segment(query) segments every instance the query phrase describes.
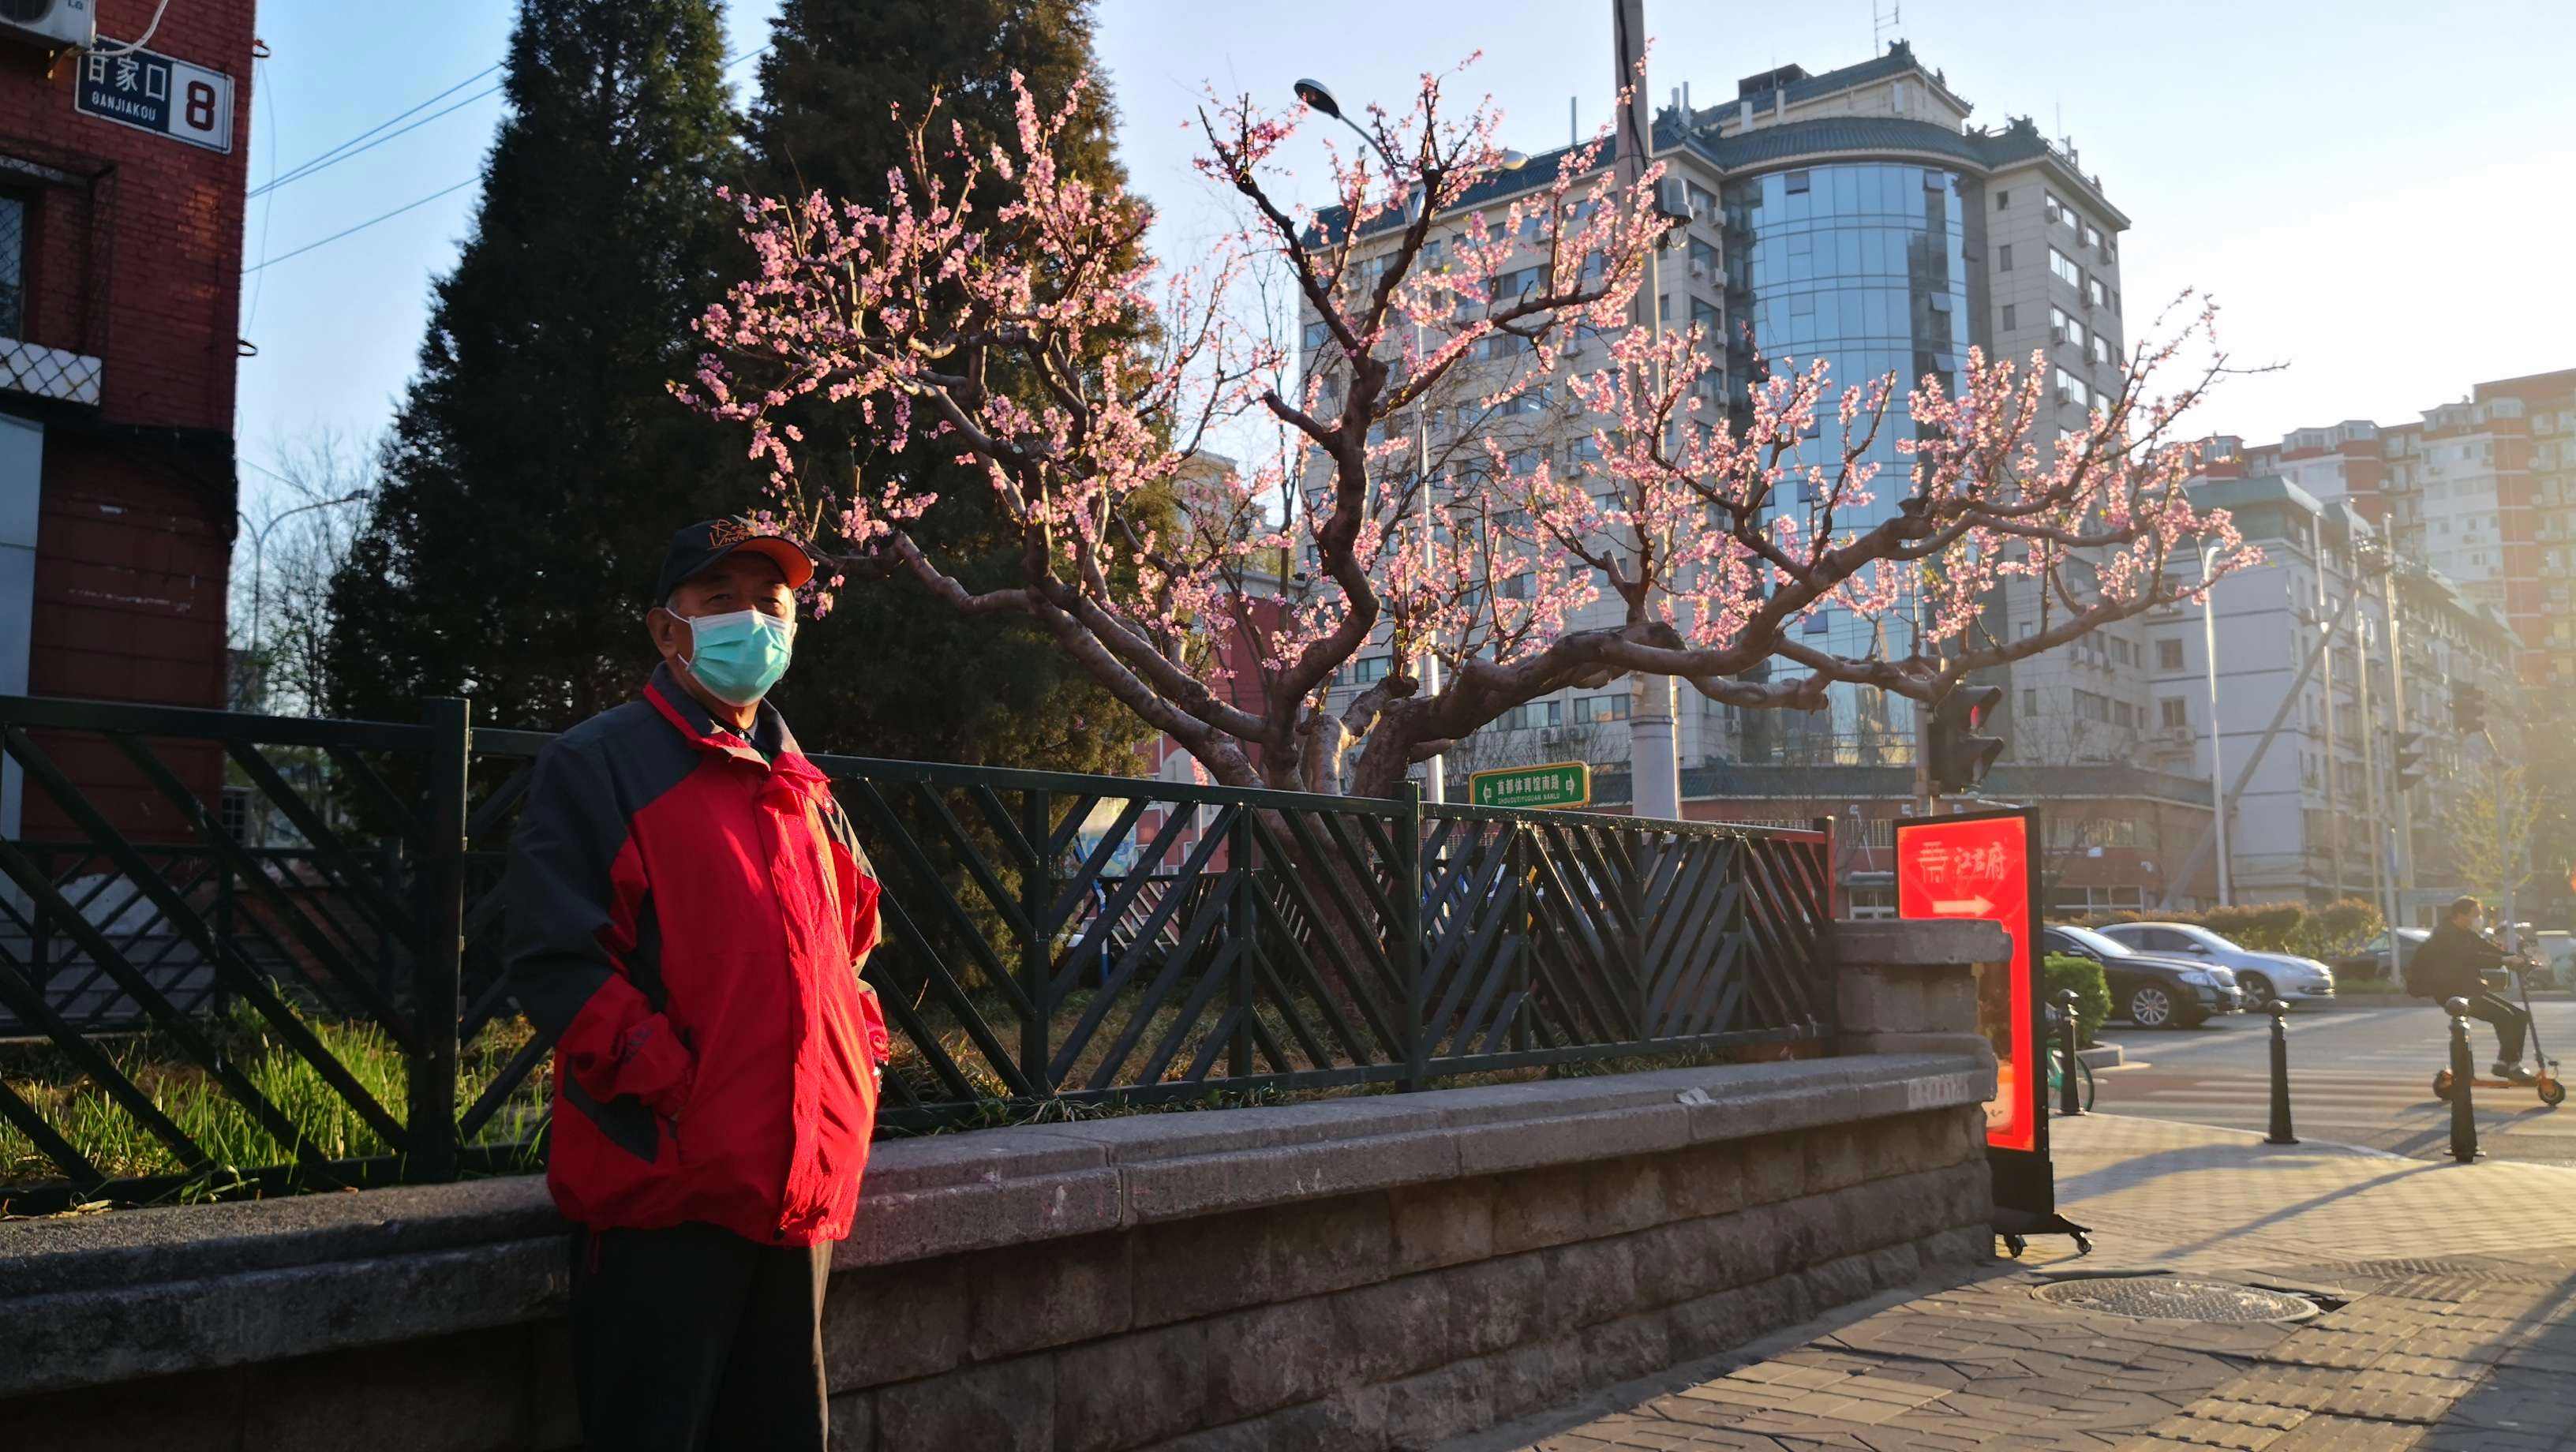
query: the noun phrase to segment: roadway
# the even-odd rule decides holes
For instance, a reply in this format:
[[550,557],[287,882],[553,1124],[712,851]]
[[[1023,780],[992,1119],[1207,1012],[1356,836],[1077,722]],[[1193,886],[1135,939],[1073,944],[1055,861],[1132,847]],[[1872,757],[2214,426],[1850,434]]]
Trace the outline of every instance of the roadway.
[[[2343,1142],[2421,1159],[2448,1158],[2449,1107],[2431,1095],[2430,1078],[2446,1061],[2447,1030],[2440,1013],[2428,1005],[2295,1011],[2286,1019],[2294,1129],[2301,1139]],[[2123,1048],[2127,1066],[2096,1074],[2098,1110],[2259,1131],[2268,1129],[2269,1091],[2268,1019],[2240,1013],[2191,1030],[2149,1032],[2114,1023],[2101,1036]],[[2543,1109],[2530,1089],[2478,1089],[2474,1098],[2482,1148],[2490,1158],[2576,1166],[2576,1102],[2554,1111]],[[2533,1005],[2542,1046],[2564,1060],[2576,1060],[2576,1001]],[[2482,1075],[2494,1057],[2494,1033],[2485,1023],[2473,1023],[2472,1043]]]

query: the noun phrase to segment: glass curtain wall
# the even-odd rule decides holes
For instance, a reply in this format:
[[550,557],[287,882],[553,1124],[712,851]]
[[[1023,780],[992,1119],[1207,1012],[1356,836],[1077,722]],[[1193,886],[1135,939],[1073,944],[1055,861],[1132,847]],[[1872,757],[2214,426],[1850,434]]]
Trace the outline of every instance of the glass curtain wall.
[[[1821,357],[1828,364],[1833,391],[1892,374],[1898,382],[1889,412],[1866,456],[1881,466],[1872,506],[1837,512],[1837,527],[1865,527],[1892,514],[1906,488],[1907,462],[1895,445],[1912,431],[1905,394],[1926,373],[1954,386],[1970,343],[1980,340],[1968,261],[1978,184],[1955,171],[1909,164],[1865,162],[1784,170],[1725,183],[1723,192],[1730,343],[1729,377],[1756,387],[1769,368],[1802,369]],[[1766,765],[1911,763],[1915,744],[1914,704],[1872,688],[1837,687],[1825,712],[1737,712],[1737,759]],[[1806,643],[1849,656],[1905,652],[1910,642],[1896,622],[1875,623],[1829,608],[1794,627]],[[1829,465],[1842,445],[1830,404],[1812,445]],[[1785,496],[1774,507],[1803,512],[1810,501]],[[1750,413],[1740,392],[1733,406]]]

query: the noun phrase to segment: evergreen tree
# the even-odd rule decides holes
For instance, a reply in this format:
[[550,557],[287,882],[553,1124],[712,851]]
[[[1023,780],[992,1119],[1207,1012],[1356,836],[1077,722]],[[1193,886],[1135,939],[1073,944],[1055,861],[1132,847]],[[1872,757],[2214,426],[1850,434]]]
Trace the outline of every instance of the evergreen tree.
[[332,708],[343,715],[412,720],[424,695],[471,694],[483,722],[558,728],[630,696],[650,658],[641,619],[664,544],[680,524],[747,503],[758,487],[736,444],[671,400],[666,385],[693,366],[688,321],[718,294],[736,248],[736,215],[712,194],[739,166],[738,123],[723,86],[721,34],[714,0],[523,0],[505,63],[509,111],[486,162],[480,212],[454,271],[439,282],[421,360],[383,455],[383,488],[333,590]]
[[[1091,66],[1091,0],[786,0],[779,14],[748,130],[755,186],[774,196],[825,195],[866,205],[882,201],[888,171],[905,164],[907,129],[939,90],[941,141],[955,119],[975,151],[1016,133],[1008,76],[1017,69],[1041,98],[1061,98]],[[879,756],[1127,773],[1144,727],[1025,620],[969,620],[907,581],[852,580],[831,617],[799,635],[798,661],[777,696],[808,739],[834,749]],[[919,531],[972,563],[960,573],[973,588],[1012,582],[1018,541],[1000,528],[982,472],[916,456],[837,460],[878,477],[896,473],[941,495]],[[1091,77],[1070,169],[1098,184],[1125,182],[1110,141],[1115,116],[1100,78]],[[994,183],[976,202],[989,213],[1009,192]],[[807,427],[809,440],[844,437],[847,428]]]

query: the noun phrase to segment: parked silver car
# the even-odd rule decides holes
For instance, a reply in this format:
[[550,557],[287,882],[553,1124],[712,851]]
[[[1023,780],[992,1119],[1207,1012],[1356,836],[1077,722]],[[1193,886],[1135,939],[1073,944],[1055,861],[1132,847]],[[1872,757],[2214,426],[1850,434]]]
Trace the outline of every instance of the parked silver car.
[[2274,998],[2294,1006],[2332,1001],[2336,990],[2333,970],[2325,963],[2309,958],[2251,950],[2205,928],[2185,923],[2139,922],[2105,926],[2098,931],[2135,950],[2165,957],[2180,957],[2230,969],[2244,991],[2248,1010],[2258,1012]]

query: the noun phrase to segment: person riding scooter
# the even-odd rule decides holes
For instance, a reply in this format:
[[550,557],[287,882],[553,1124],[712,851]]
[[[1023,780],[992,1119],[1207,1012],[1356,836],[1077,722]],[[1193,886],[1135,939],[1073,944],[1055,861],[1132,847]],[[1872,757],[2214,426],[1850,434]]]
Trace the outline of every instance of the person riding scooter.
[[2522,1066],[2523,1047],[2532,1022],[2523,1008],[2490,989],[2485,974],[2522,961],[2478,931],[2484,908],[2475,897],[2461,897],[2450,904],[2443,919],[2405,967],[2408,992],[2439,1004],[2454,996],[2468,1000],[2467,1015],[2489,1022],[2497,1035],[2499,1056],[2491,1071],[2498,1077],[2521,1085],[2534,1082],[2534,1075]]

